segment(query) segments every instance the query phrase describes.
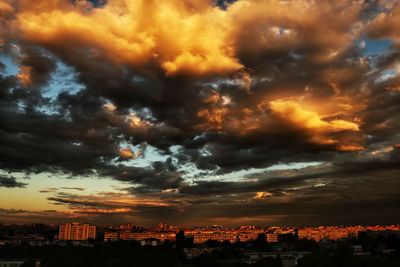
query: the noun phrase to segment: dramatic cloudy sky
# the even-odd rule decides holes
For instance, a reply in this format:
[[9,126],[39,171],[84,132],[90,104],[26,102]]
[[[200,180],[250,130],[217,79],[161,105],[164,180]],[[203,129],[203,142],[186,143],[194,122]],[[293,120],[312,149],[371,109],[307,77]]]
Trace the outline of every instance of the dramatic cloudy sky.
[[242,0],[225,2],[212,0],[110,0],[106,1],[64,0],[0,0],[0,221],[5,223],[87,221],[99,224],[132,222],[138,224],[152,224],[160,221],[180,225],[220,224],[227,225],[253,224],[266,225],[371,224],[400,224],[400,4],[394,0]]

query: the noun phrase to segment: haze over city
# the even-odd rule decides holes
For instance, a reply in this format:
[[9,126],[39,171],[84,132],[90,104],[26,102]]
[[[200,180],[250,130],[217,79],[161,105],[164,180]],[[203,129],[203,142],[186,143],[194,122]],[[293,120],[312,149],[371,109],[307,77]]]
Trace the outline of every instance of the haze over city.
[[219,225],[229,226],[252,225],[299,226],[332,225],[398,225],[400,221],[400,8],[398,1],[382,0],[361,1],[253,0],[222,1],[208,0],[133,0],[0,0],[0,224],[88,222],[97,225],[115,224],[154,225],[159,222],[182,226]]

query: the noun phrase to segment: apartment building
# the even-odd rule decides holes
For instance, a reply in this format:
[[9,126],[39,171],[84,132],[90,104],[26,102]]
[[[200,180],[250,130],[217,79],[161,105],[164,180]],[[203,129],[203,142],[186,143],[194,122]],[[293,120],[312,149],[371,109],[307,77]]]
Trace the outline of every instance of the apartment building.
[[95,239],[96,237],[96,226],[88,224],[89,223],[82,224],[75,222],[71,223],[69,223],[61,225],[60,224],[59,233],[59,240],[82,240]]

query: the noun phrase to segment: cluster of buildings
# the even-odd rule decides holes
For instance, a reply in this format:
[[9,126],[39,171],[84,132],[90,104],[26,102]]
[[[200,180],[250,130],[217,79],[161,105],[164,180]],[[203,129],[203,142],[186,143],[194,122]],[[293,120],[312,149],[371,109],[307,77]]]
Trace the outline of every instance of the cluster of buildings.
[[198,227],[191,229],[180,229],[176,227],[159,223],[156,228],[149,228],[151,229],[136,231],[130,224],[121,226],[117,228],[110,229],[104,232],[104,241],[106,242],[124,240],[138,240],[136,241],[151,239],[157,239],[164,243],[165,240],[176,241],[177,234],[180,230],[184,230],[184,238],[192,238],[194,244],[200,244],[209,240],[213,240],[221,242],[226,241],[233,243],[240,242],[244,242],[257,239],[260,234],[265,234],[266,241],[272,243],[278,242],[278,235],[281,234],[291,233],[295,234],[295,228],[282,228],[272,227],[267,229],[261,228],[256,228],[253,226],[245,226],[235,229],[225,229],[220,226]]
[[[8,225],[10,231],[2,231],[4,240],[0,240],[0,245],[49,246],[72,246],[94,247],[95,243],[89,240],[99,239],[104,233],[104,242],[124,240],[136,240],[141,246],[158,246],[162,243],[168,241],[177,242],[182,248],[188,259],[196,258],[202,254],[217,251],[222,251],[224,245],[205,243],[209,240],[234,243],[258,240],[237,246],[244,256],[239,261],[252,264],[264,259],[280,259],[283,266],[296,266],[299,259],[313,252],[307,251],[296,251],[300,248],[294,241],[298,238],[318,241],[318,247],[327,250],[337,249],[340,242],[334,241],[364,234],[371,237],[388,237],[393,234],[400,236],[400,225],[382,226],[327,226],[298,228],[290,227],[265,227],[243,226],[236,228],[226,228],[217,225],[200,227],[180,228],[160,223],[155,227],[145,228],[128,224],[117,226],[97,227],[93,224],[72,222],[58,226],[52,225],[48,227],[33,227],[25,229],[24,225],[18,226]],[[367,256],[373,253],[366,248],[368,244],[352,244],[353,256]],[[26,260],[22,259],[0,259],[0,267],[15,267],[22,266]],[[397,253],[397,249],[380,244],[378,252],[385,256]],[[270,243],[268,251],[260,251],[254,248],[261,244],[265,245],[265,241]],[[34,260],[35,265],[40,266],[40,260]],[[26,230],[15,231],[18,227]],[[233,259],[226,259],[228,263]],[[257,242],[263,239],[263,243]]]
[[225,241],[229,241],[231,243],[241,242],[245,242],[258,239],[261,235],[265,235],[265,238],[268,243],[278,243],[278,235],[289,234],[296,234],[296,228],[286,227],[265,227],[245,226],[241,226],[235,229],[225,229],[220,226],[213,226],[211,227],[202,227],[193,229],[185,230],[185,235],[188,236],[193,237],[193,243],[198,244],[203,243],[209,240],[213,240],[221,242]]
[[389,230],[392,231],[400,231],[400,226],[390,225],[392,226],[362,226],[349,226],[345,227],[341,226],[327,226],[311,227],[299,228],[297,233],[299,239],[307,239],[314,240],[318,242],[325,239],[333,240],[337,240],[346,238],[354,236],[354,237],[358,236],[358,233],[367,231],[378,232]]
[[295,234],[295,228],[283,228],[277,227],[261,228],[257,228],[253,226],[242,226],[236,229],[226,229],[220,226],[199,227],[188,229],[181,229],[173,226],[169,226],[161,223],[155,228],[150,228],[146,230],[142,229],[138,230],[133,228],[132,224],[122,225],[119,227],[110,229],[104,232],[104,241],[106,242],[124,240],[136,240],[138,241],[150,239],[157,239],[163,242],[167,240],[172,241],[176,241],[177,234],[180,230],[184,230],[184,238],[193,239],[193,244],[200,244],[208,241],[209,240],[213,240],[221,242],[228,241],[232,243],[240,242],[244,242],[257,239],[260,234],[264,234],[267,242],[274,243],[278,242],[278,235],[290,233]]
[[215,240],[220,242],[227,241],[231,243],[242,242],[246,242],[252,240],[256,240],[260,234],[265,234],[267,242],[278,242],[278,233],[274,232],[269,232],[265,233],[264,231],[260,230],[247,231],[239,230],[231,230],[209,231],[198,231],[192,230],[194,231],[185,231],[185,235],[193,237],[193,243],[198,244],[203,243],[209,240]]
[[106,242],[113,241],[126,240],[124,241],[134,240],[141,241],[139,240],[152,239],[157,239],[161,241],[169,240],[171,241],[175,241],[176,239],[176,233],[174,232],[156,232],[152,231],[148,232],[140,232],[120,231],[108,231],[104,233],[104,241]]
[[104,241],[106,242],[124,240],[124,241],[135,240],[139,241],[143,240],[156,239],[163,242],[167,240],[172,241],[176,240],[177,227],[169,226],[165,224],[159,223],[156,229],[151,229],[153,228],[147,230],[141,229],[140,230],[136,229],[130,224],[121,225],[119,228],[113,228],[109,230],[104,232]]
[[316,228],[310,227],[306,227],[308,228],[299,229],[298,232],[298,238],[301,239],[307,239],[314,240],[318,242],[323,239],[337,240],[341,239],[346,238],[352,235],[357,235],[357,232],[349,231],[345,228],[333,227],[320,227]]
[[168,240],[173,242],[177,240],[177,236],[181,233],[181,238],[190,239],[195,244],[200,244],[212,240],[222,242],[227,241],[231,243],[242,242],[264,238],[269,243],[276,243],[282,241],[285,235],[289,234],[300,239],[309,239],[318,242],[326,240],[331,240],[335,241],[353,236],[356,237],[361,232],[368,232],[372,234],[377,234],[385,231],[394,232],[400,235],[400,226],[396,225],[386,226],[327,226],[298,228],[290,227],[264,227],[244,226],[233,229],[227,229],[220,226],[215,226],[188,228],[179,228],[160,223],[157,227],[149,228],[136,227],[131,224],[126,224],[115,227],[104,228],[99,230],[96,226],[88,223],[81,224],[76,222],[59,225],[58,237],[51,241],[41,235],[35,235],[17,236],[11,237],[6,240],[0,240],[0,244],[12,243],[16,245],[22,243],[27,243],[33,246],[37,246],[54,245],[55,242],[59,245],[68,241],[82,243],[98,238],[100,232],[104,232],[104,242],[124,240],[128,241],[130,240],[143,241],[142,244],[164,242]]

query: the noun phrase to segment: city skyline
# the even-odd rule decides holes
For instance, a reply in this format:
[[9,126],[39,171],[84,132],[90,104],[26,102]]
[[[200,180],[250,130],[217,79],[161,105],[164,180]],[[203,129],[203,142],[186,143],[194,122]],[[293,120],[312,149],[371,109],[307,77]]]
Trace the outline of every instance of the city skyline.
[[[253,266],[257,264],[263,266],[320,266],[330,264],[330,266],[366,266],[372,261],[374,266],[398,266],[399,260],[398,256],[400,225],[382,226],[354,226],[340,227],[330,226],[308,227],[267,227],[242,226],[235,228],[226,228],[216,225],[204,227],[183,228],[160,223],[153,227],[139,227],[129,223],[117,226],[98,226],[86,223],[70,222],[58,226],[40,224],[18,225],[0,225],[0,251],[2,255],[20,255],[20,258],[0,258],[1,265],[10,266],[18,266],[28,263],[32,266],[58,266],[63,263],[67,266],[117,266],[116,262],[124,262],[125,266],[128,260],[133,265],[163,266],[164,260],[152,260],[161,257],[168,259],[166,266],[176,266],[204,266],[212,263],[218,266]],[[176,252],[182,256],[175,258]]]
[[250,0],[165,0],[161,2],[140,0],[0,0],[0,223],[36,223],[57,224],[69,221],[106,225],[130,222],[137,225],[154,225],[161,221],[171,225],[271,225],[292,226],[333,225],[396,225],[400,223],[400,63],[400,4],[393,0],[364,1]]
[[[83,241],[96,240],[100,242],[131,241],[135,240],[137,241],[155,239],[163,243],[167,240],[174,242],[183,237],[192,239],[193,244],[199,244],[214,240],[221,242],[228,241],[232,243],[255,241],[260,238],[260,234],[265,236],[267,243],[277,243],[288,238],[303,239],[312,240],[316,242],[324,242],[328,240],[339,242],[367,234],[376,236],[380,235],[398,235],[400,229],[400,225],[388,225],[384,226],[380,225],[326,226],[303,227],[258,226],[246,225],[238,227],[224,227],[220,225],[196,226],[176,226],[159,223],[155,226],[140,226],[129,223],[118,225],[95,225],[88,223],[68,222],[57,225],[33,224],[6,225],[0,224],[3,229],[3,235],[4,235],[4,229],[20,229],[15,231],[21,234],[6,235],[2,237],[6,239],[1,242],[17,242],[30,239],[37,240],[42,240],[49,239],[57,242],[70,241]],[[58,234],[51,236],[56,231]]]

